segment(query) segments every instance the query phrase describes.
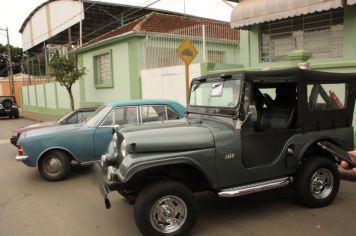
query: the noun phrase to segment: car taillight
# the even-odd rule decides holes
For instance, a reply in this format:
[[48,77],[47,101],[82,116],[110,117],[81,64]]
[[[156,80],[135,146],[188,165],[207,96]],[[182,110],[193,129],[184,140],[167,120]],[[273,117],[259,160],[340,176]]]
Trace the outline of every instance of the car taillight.
[[18,156],[23,156],[24,154],[23,149],[21,145],[16,145],[18,150]]

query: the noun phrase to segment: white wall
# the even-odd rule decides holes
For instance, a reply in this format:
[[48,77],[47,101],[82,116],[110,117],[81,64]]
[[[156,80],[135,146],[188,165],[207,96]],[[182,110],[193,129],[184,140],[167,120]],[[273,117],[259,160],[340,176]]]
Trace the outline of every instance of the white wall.
[[[142,95],[142,99],[169,99],[177,101],[184,105],[188,102],[186,101],[185,86],[185,66],[176,66],[172,67],[168,67],[155,69],[150,69],[141,71]],[[190,80],[197,77],[201,76],[201,71],[200,64],[192,64],[189,69],[190,75]]]

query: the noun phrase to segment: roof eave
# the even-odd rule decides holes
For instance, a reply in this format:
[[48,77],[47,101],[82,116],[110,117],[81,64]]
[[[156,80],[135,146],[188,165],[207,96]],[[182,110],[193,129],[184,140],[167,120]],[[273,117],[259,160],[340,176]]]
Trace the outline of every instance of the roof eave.
[[78,48],[70,51],[69,53],[74,54],[78,54],[86,52],[106,45],[109,44],[120,41],[125,40],[132,37],[145,37],[147,33],[143,32],[137,32],[131,31],[126,33],[111,37],[107,39],[102,40],[89,45]]

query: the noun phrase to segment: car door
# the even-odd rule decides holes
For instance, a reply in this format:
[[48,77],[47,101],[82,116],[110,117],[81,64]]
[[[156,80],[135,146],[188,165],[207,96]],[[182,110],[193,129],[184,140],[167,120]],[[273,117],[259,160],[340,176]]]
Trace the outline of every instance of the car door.
[[252,88],[252,100],[251,104],[255,106],[258,114],[256,122],[249,119],[247,119],[241,130],[242,164],[249,172],[254,172],[249,176],[253,176],[254,180],[273,178],[275,176],[282,175],[287,172],[286,163],[284,159],[285,155],[282,151],[288,139],[298,132],[298,116],[299,110],[297,94],[296,83],[265,83],[260,83],[254,84]]
[[111,139],[113,134],[113,128],[115,125],[138,124],[138,106],[125,106],[123,107],[118,107],[114,108],[104,120],[97,128],[95,132],[94,139],[94,143],[95,149],[94,151],[96,159],[99,159],[102,154],[104,154]]

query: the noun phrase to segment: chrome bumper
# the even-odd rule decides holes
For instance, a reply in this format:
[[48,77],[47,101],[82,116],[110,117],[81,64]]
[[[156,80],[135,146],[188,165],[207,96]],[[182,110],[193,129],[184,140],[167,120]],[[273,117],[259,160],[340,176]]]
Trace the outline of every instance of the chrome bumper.
[[15,160],[20,161],[25,161],[29,159],[31,157],[27,156],[21,156],[17,155],[15,158]]

